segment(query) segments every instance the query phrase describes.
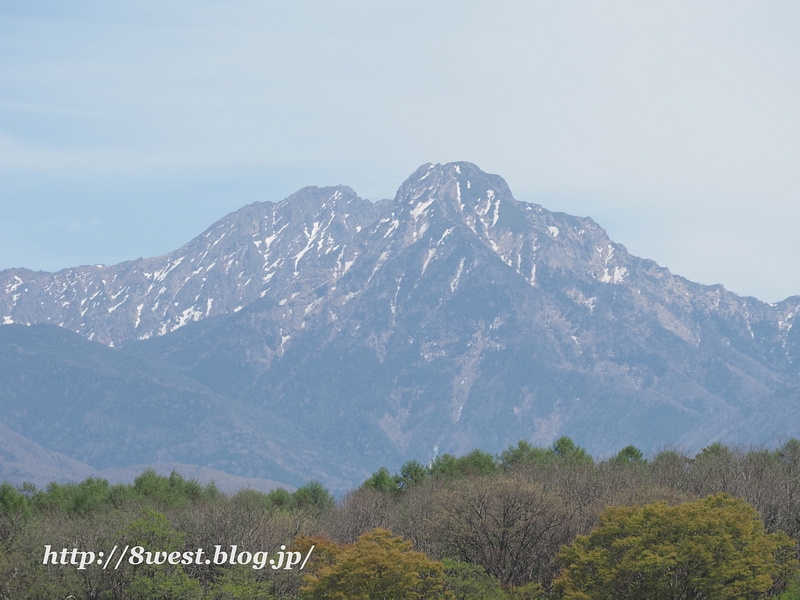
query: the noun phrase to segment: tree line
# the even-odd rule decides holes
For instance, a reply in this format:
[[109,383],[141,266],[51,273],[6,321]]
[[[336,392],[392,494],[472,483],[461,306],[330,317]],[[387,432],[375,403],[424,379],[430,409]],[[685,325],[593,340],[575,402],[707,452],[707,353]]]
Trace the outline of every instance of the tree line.
[[[502,600],[530,598],[768,598],[799,599],[797,541],[800,537],[800,441],[792,439],[774,449],[729,447],[716,442],[693,456],[669,449],[647,458],[632,445],[606,460],[596,460],[566,436],[545,449],[522,440],[496,456],[477,449],[463,456],[443,454],[426,465],[411,459],[393,473],[383,467],[337,502],[323,485],[313,481],[291,493],[281,488],[265,494],[247,489],[231,496],[174,473],[167,478],[146,470],[131,484],[111,485],[101,478],[47,487],[0,485],[0,598],[277,598],[436,598]],[[276,551],[281,545],[304,552],[314,548],[305,570],[253,569],[246,565],[123,565],[116,571],[41,563],[44,547],[80,547],[95,551],[116,545],[140,545],[169,552],[236,545],[239,549]]]

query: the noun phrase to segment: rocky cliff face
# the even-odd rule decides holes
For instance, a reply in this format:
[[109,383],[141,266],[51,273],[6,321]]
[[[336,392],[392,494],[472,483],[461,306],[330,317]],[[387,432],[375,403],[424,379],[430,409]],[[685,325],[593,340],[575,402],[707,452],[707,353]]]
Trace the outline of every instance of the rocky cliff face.
[[286,421],[316,441],[315,457],[335,471],[337,462],[393,463],[409,456],[425,460],[437,452],[462,452],[478,446],[495,452],[522,437],[544,444],[565,433],[599,454],[633,443],[649,451],[667,443],[697,447],[715,439],[759,443],[799,433],[795,414],[800,394],[800,328],[793,326],[800,309],[800,296],[772,305],[687,281],[650,261],[632,256],[590,219],[567,215],[515,200],[503,179],[466,162],[422,166],[401,186],[395,198],[375,204],[359,199],[349,187],[307,188],[278,204],[256,203],[226,217],[173,254],[106,267],[83,267],[52,274],[15,270],[1,272],[0,315],[7,323],[55,323],[95,340],[154,356],[218,393]]

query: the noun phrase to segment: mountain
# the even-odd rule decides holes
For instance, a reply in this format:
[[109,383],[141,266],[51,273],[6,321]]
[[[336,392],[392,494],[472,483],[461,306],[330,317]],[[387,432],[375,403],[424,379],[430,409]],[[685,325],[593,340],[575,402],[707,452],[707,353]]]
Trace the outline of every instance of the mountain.
[[[6,323],[52,323],[118,349],[104,348],[122,361],[118,371],[160,369],[182,385],[151,396],[172,421],[162,426],[163,452],[222,470],[235,466],[236,474],[291,481],[314,476],[341,490],[357,482],[380,464],[394,466],[411,457],[424,461],[441,452],[461,453],[477,447],[496,452],[523,437],[541,445],[565,434],[602,456],[632,443],[649,452],[671,443],[694,450],[716,439],[736,443],[773,443],[776,439],[800,434],[800,328],[792,327],[800,310],[800,296],[772,305],[685,280],[650,260],[633,257],[590,218],[579,218],[515,200],[503,179],[464,162],[422,166],[401,186],[395,198],[372,204],[345,187],[305,188],[280,203],[255,203],[227,216],[175,253],[106,267],[82,267],[51,274],[14,269],[1,272],[0,315]],[[191,414],[196,427],[229,440],[210,449],[192,443],[177,421],[180,414]],[[104,454],[87,438],[80,453],[68,452],[41,434],[35,441],[93,465]],[[131,420],[144,409],[121,386],[114,410],[128,410]],[[5,416],[2,422],[27,436],[34,424]],[[187,398],[202,391],[210,404],[196,415]],[[250,428],[235,454],[233,440],[245,422]],[[132,456],[130,441],[125,459],[141,462],[147,452]],[[271,440],[270,452],[258,450]],[[84,405],[78,414],[94,414]]]
[[20,485],[25,482],[31,482],[39,486],[43,486],[52,481],[79,481],[93,475],[94,471],[91,467],[62,454],[50,451],[14,432],[4,425],[0,425],[0,480],[9,482],[15,485]]
[[[287,440],[304,442],[302,435],[290,435],[288,424],[229,398],[217,394],[173,368],[142,356],[100,345],[62,328],[44,325],[0,327],[0,414],[3,420],[1,449],[6,453],[4,472],[6,478],[36,480],[36,463],[53,465],[57,457],[75,459],[63,466],[65,474],[78,473],[88,466],[97,470],[112,470],[133,465],[157,465],[166,463],[204,466],[234,475],[242,475],[241,462],[247,463],[247,476],[285,482],[289,486],[305,480],[296,474],[299,465],[307,474],[314,474],[313,462],[294,455]],[[42,448],[60,455],[45,457]],[[9,431],[26,439],[6,435]]]
[[16,486],[28,482],[44,489],[51,482],[59,483],[81,481],[89,477],[100,477],[106,479],[111,483],[129,483],[148,468],[153,470],[166,477],[173,471],[177,471],[187,478],[194,478],[204,485],[213,481],[218,489],[228,493],[234,493],[243,489],[252,489],[267,492],[278,487],[283,487],[293,491],[293,487],[283,483],[256,478],[244,478],[207,468],[179,463],[151,463],[99,470],[74,460],[63,454],[48,450],[16,433],[0,424],[0,481],[7,481]]

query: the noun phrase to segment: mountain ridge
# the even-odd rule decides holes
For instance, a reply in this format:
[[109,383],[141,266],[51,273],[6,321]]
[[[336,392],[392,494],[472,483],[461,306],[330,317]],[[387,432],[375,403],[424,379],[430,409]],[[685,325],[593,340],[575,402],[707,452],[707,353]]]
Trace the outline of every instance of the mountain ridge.
[[[265,283],[269,283],[289,257],[295,259],[295,269],[309,247],[298,248],[300,220],[307,238],[317,240],[312,224],[335,220],[337,209],[344,207],[344,220],[336,219],[336,224],[347,228],[348,206],[352,201],[360,211],[353,226],[357,234],[365,224],[371,225],[379,219],[381,206],[391,205],[392,201],[385,200],[375,204],[359,198],[351,188],[341,185],[320,188],[311,186],[302,189],[279,203],[263,202],[252,203],[223,217],[201,234],[175,251],[157,257],[136,259],[109,266],[81,266],[52,273],[18,268],[0,271],[0,311],[4,324],[46,322],[66,327],[87,337],[112,345],[174,331],[189,322],[221,314],[228,314],[263,296],[272,285],[246,291],[240,277],[231,277],[231,267],[252,258],[254,248],[230,246],[220,256],[218,252],[204,265],[205,257],[234,229],[255,237],[253,244],[265,260],[243,265],[243,269],[250,268],[248,279],[252,282],[254,271],[263,269]],[[544,214],[555,237],[565,232],[555,222],[571,221],[599,231],[605,243],[611,242],[609,249],[601,247],[595,260],[586,260],[595,270],[591,277],[600,281],[618,283],[629,274],[628,268],[615,263],[613,253],[618,250],[628,258],[635,259],[667,276],[672,276],[668,269],[652,261],[630,256],[622,244],[611,241],[603,229],[592,220],[549,211],[536,204],[517,203]],[[414,186],[448,169],[477,168],[469,163],[451,163],[444,166],[425,163],[400,187],[394,201],[407,196],[407,202],[414,202]],[[485,233],[498,223],[499,201],[493,203],[487,197],[487,206],[467,216],[466,224],[473,228],[477,225]],[[284,230],[275,227],[284,217],[292,224],[294,236],[277,254],[278,260],[269,262],[271,254],[260,250],[262,244],[267,251]],[[800,309],[800,296],[793,296],[771,305],[783,313],[783,320],[790,326]],[[498,188],[498,197],[513,198],[504,179],[490,175],[492,186]],[[188,276],[180,264],[193,253],[203,255]],[[132,334],[148,317],[161,308],[158,324]],[[223,275],[208,282],[210,274],[220,260],[227,261]],[[111,322],[101,331],[93,331],[84,324],[91,320]],[[461,203],[460,181],[455,192],[449,190],[449,201]],[[703,287],[739,297],[718,284]],[[489,227],[483,218],[491,210],[494,222]],[[136,297],[131,294],[133,285],[146,289]],[[511,258],[498,247],[502,260]],[[165,302],[159,301],[164,293],[171,297]],[[332,202],[332,209],[325,213],[328,200]],[[84,286],[82,298],[78,289],[80,283]],[[486,235],[490,244],[497,241]],[[193,295],[193,303],[184,308]],[[181,278],[183,285],[174,285]],[[431,188],[423,186],[421,193]],[[221,292],[215,296],[208,292]]]
[[91,271],[64,271],[25,280],[20,271],[0,271],[0,315],[7,321],[60,323],[85,336],[155,361],[198,384],[222,404],[246,412],[257,441],[282,432],[297,432],[298,442],[283,434],[279,468],[263,453],[253,457],[234,450],[237,475],[286,480],[286,467],[294,478],[320,476],[339,489],[381,464],[396,464],[408,458],[428,460],[440,452],[462,453],[478,447],[497,452],[521,437],[542,445],[567,434],[600,455],[633,443],[648,451],[670,443],[696,448],[715,440],[761,444],[798,433],[796,407],[800,398],[800,329],[793,326],[800,309],[800,295],[771,305],[712,286],[693,283],[648,260],[631,255],[591,219],[552,212],[538,205],[516,201],[504,180],[466,162],[422,165],[401,185],[395,198],[372,204],[345,186],[304,188],[280,203],[254,203],[230,214],[171,254]]

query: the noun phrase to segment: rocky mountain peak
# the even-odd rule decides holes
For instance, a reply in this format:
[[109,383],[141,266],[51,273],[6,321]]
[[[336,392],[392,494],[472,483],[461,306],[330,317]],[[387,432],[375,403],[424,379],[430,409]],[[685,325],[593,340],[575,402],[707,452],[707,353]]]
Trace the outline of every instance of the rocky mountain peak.
[[[313,475],[335,471],[340,481],[363,480],[364,456],[384,464],[400,464],[403,458],[429,459],[437,452],[461,453],[478,446],[494,452],[521,438],[547,445],[560,435],[572,435],[593,452],[606,452],[632,443],[648,451],[668,442],[694,448],[719,438],[769,443],[773,435],[798,435],[784,424],[796,422],[800,383],[800,297],[772,305],[685,280],[657,264],[631,255],[590,218],[572,216],[514,199],[504,180],[467,162],[422,165],[400,187],[394,199],[372,204],[345,186],[304,188],[279,203],[258,202],[225,216],[199,236],[170,254],[106,267],[81,267],[50,274],[17,269],[0,272],[0,321],[6,323],[51,323],[77,332],[87,338],[144,352],[219,395],[268,416],[259,425],[265,432],[275,418],[282,431],[314,432],[287,455],[270,445],[284,468],[305,460]],[[236,454],[244,475],[258,472],[257,460]]]
[[412,210],[416,216],[431,204],[432,200],[436,201],[447,216],[451,218],[460,213],[486,212],[485,203],[513,199],[512,195],[506,183],[502,177],[485,173],[472,163],[466,162],[455,162],[444,164],[425,164],[418,169],[400,186],[394,201],[400,210]]

